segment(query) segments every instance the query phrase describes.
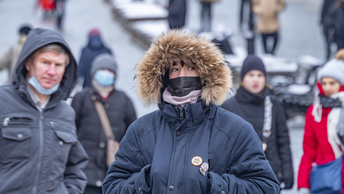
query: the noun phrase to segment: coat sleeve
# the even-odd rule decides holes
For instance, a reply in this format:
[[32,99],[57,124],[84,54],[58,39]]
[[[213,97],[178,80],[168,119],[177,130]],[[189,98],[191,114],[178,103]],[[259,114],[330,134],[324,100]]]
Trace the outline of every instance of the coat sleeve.
[[104,194],[120,194],[143,193],[151,193],[151,189],[146,181],[146,175],[149,175],[150,169],[151,164],[145,165],[134,131],[132,123],[129,128],[126,134],[122,140],[118,151],[116,154],[116,161],[112,163],[107,173],[107,175],[103,183],[102,189]]
[[86,72],[85,65],[86,55],[84,49],[83,49],[80,57],[78,68],[78,75],[79,79],[81,77],[85,78],[86,76]]
[[66,187],[70,194],[82,194],[86,186],[87,182],[86,176],[83,170],[86,166],[88,162],[88,157],[83,147],[79,141],[77,141],[72,147],[69,156],[64,175],[64,182],[66,186]]
[[130,125],[130,124],[134,122],[137,118],[135,109],[132,102],[128,96],[127,99],[127,107],[126,105],[127,109],[125,121],[127,126],[126,127],[127,129]]
[[298,179],[298,188],[310,188],[309,181],[309,174],[312,168],[312,163],[315,161],[316,157],[316,152],[317,144],[316,137],[314,131],[314,127],[312,126],[313,120],[313,118],[311,114],[312,112],[312,107],[310,107],[307,112],[306,117],[304,134],[303,145],[303,155],[299,166]]
[[0,59],[0,70],[2,70],[6,68],[8,68],[9,69],[11,65],[12,59],[12,54],[13,50],[11,47]]
[[278,111],[276,112],[277,116],[276,118],[277,120],[277,126],[276,130],[277,134],[277,143],[278,155],[282,163],[281,162],[282,176],[282,180],[281,180],[285,185],[284,189],[290,189],[293,187],[294,181],[294,177],[292,161],[292,157],[290,147],[289,131],[287,126],[286,123],[286,116],[284,111],[281,105],[275,103],[275,106],[278,106]]
[[227,194],[237,193],[244,194],[263,194],[267,193],[272,194],[278,194],[280,190],[279,183],[267,160],[266,159],[262,147],[261,141],[250,124],[246,123],[241,130],[233,145],[233,150],[231,154],[231,161],[226,173],[221,175],[213,172],[208,172],[208,179],[210,186],[210,194],[216,194],[220,193]]
[[84,99],[82,99],[86,97],[84,96],[88,94],[87,93],[82,91],[82,92],[76,94],[73,99],[71,105],[75,112],[75,122],[77,130],[79,129],[80,116],[82,104]]

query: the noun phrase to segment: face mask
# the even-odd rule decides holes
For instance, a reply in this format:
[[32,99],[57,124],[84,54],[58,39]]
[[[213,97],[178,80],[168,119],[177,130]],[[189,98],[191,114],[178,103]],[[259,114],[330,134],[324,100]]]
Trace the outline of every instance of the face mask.
[[173,95],[171,96],[176,96],[180,97],[188,95],[191,92],[195,90],[200,90],[202,89],[202,85],[201,80],[199,77],[176,77],[178,78],[171,79],[169,80],[169,84],[167,88],[167,90]]
[[[35,88],[35,90],[41,94],[46,95],[50,95],[57,91],[60,85],[60,83],[56,84],[56,85],[49,89],[44,88],[39,82],[36,78],[34,74],[33,75],[30,79],[29,77],[28,83]],[[33,74],[33,69],[31,65],[31,70]]]
[[114,80],[115,76],[111,71],[105,70],[97,70],[94,76],[95,80],[102,86],[104,87],[107,86],[114,84]]

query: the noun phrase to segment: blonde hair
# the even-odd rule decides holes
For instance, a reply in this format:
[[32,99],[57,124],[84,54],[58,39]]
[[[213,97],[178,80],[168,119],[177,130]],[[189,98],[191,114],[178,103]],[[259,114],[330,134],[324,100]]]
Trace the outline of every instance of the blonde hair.
[[66,67],[70,62],[70,58],[68,54],[65,49],[61,46],[57,44],[50,44],[40,48],[33,53],[30,58],[33,61],[37,54],[38,54],[51,51],[52,52],[54,52],[58,54],[63,54],[65,55]]

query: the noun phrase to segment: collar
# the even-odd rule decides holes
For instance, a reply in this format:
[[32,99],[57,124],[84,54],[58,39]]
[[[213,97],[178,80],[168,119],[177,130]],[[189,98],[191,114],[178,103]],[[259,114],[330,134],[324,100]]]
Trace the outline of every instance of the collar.
[[[211,104],[207,107],[203,100],[198,99],[196,103],[191,104],[187,104],[183,107],[181,107],[177,105],[170,104],[166,102],[163,102],[158,105],[163,117],[165,118],[165,120],[173,126],[180,125],[180,123],[185,121],[192,122],[193,122],[195,126],[203,122],[208,116],[208,120],[209,119],[213,118],[215,110],[217,106]],[[181,116],[184,116],[184,119],[181,119]]]
[[163,100],[168,103],[175,105],[183,106],[187,104],[191,104],[196,103],[201,91],[202,90],[195,90],[189,93],[188,95],[180,97],[176,96],[172,96],[172,94],[166,88],[163,94]]
[[239,102],[253,104],[258,104],[256,105],[264,104],[265,97],[270,94],[271,90],[269,88],[265,87],[262,92],[262,95],[256,94],[254,94],[245,89],[242,85],[237,91],[236,97]]
[[37,109],[41,110],[40,111],[44,109],[48,103],[50,99],[50,96],[48,96],[44,103],[41,103],[39,99],[32,89],[31,88],[27,82],[27,90],[29,94],[29,95],[34,103]]

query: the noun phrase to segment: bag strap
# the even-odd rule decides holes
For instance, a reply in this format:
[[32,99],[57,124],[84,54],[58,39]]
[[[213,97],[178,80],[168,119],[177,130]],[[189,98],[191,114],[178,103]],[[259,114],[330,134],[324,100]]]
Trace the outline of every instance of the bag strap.
[[264,105],[264,123],[262,133],[262,140],[264,152],[267,146],[268,138],[270,137],[271,133],[272,115],[272,107],[273,105],[271,101],[270,96],[266,96],[265,98]]
[[103,105],[100,101],[95,100],[93,101],[97,112],[101,122],[103,129],[105,133],[106,137],[107,140],[111,139],[115,139],[115,137],[113,133],[112,132],[111,126],[107,115]]

